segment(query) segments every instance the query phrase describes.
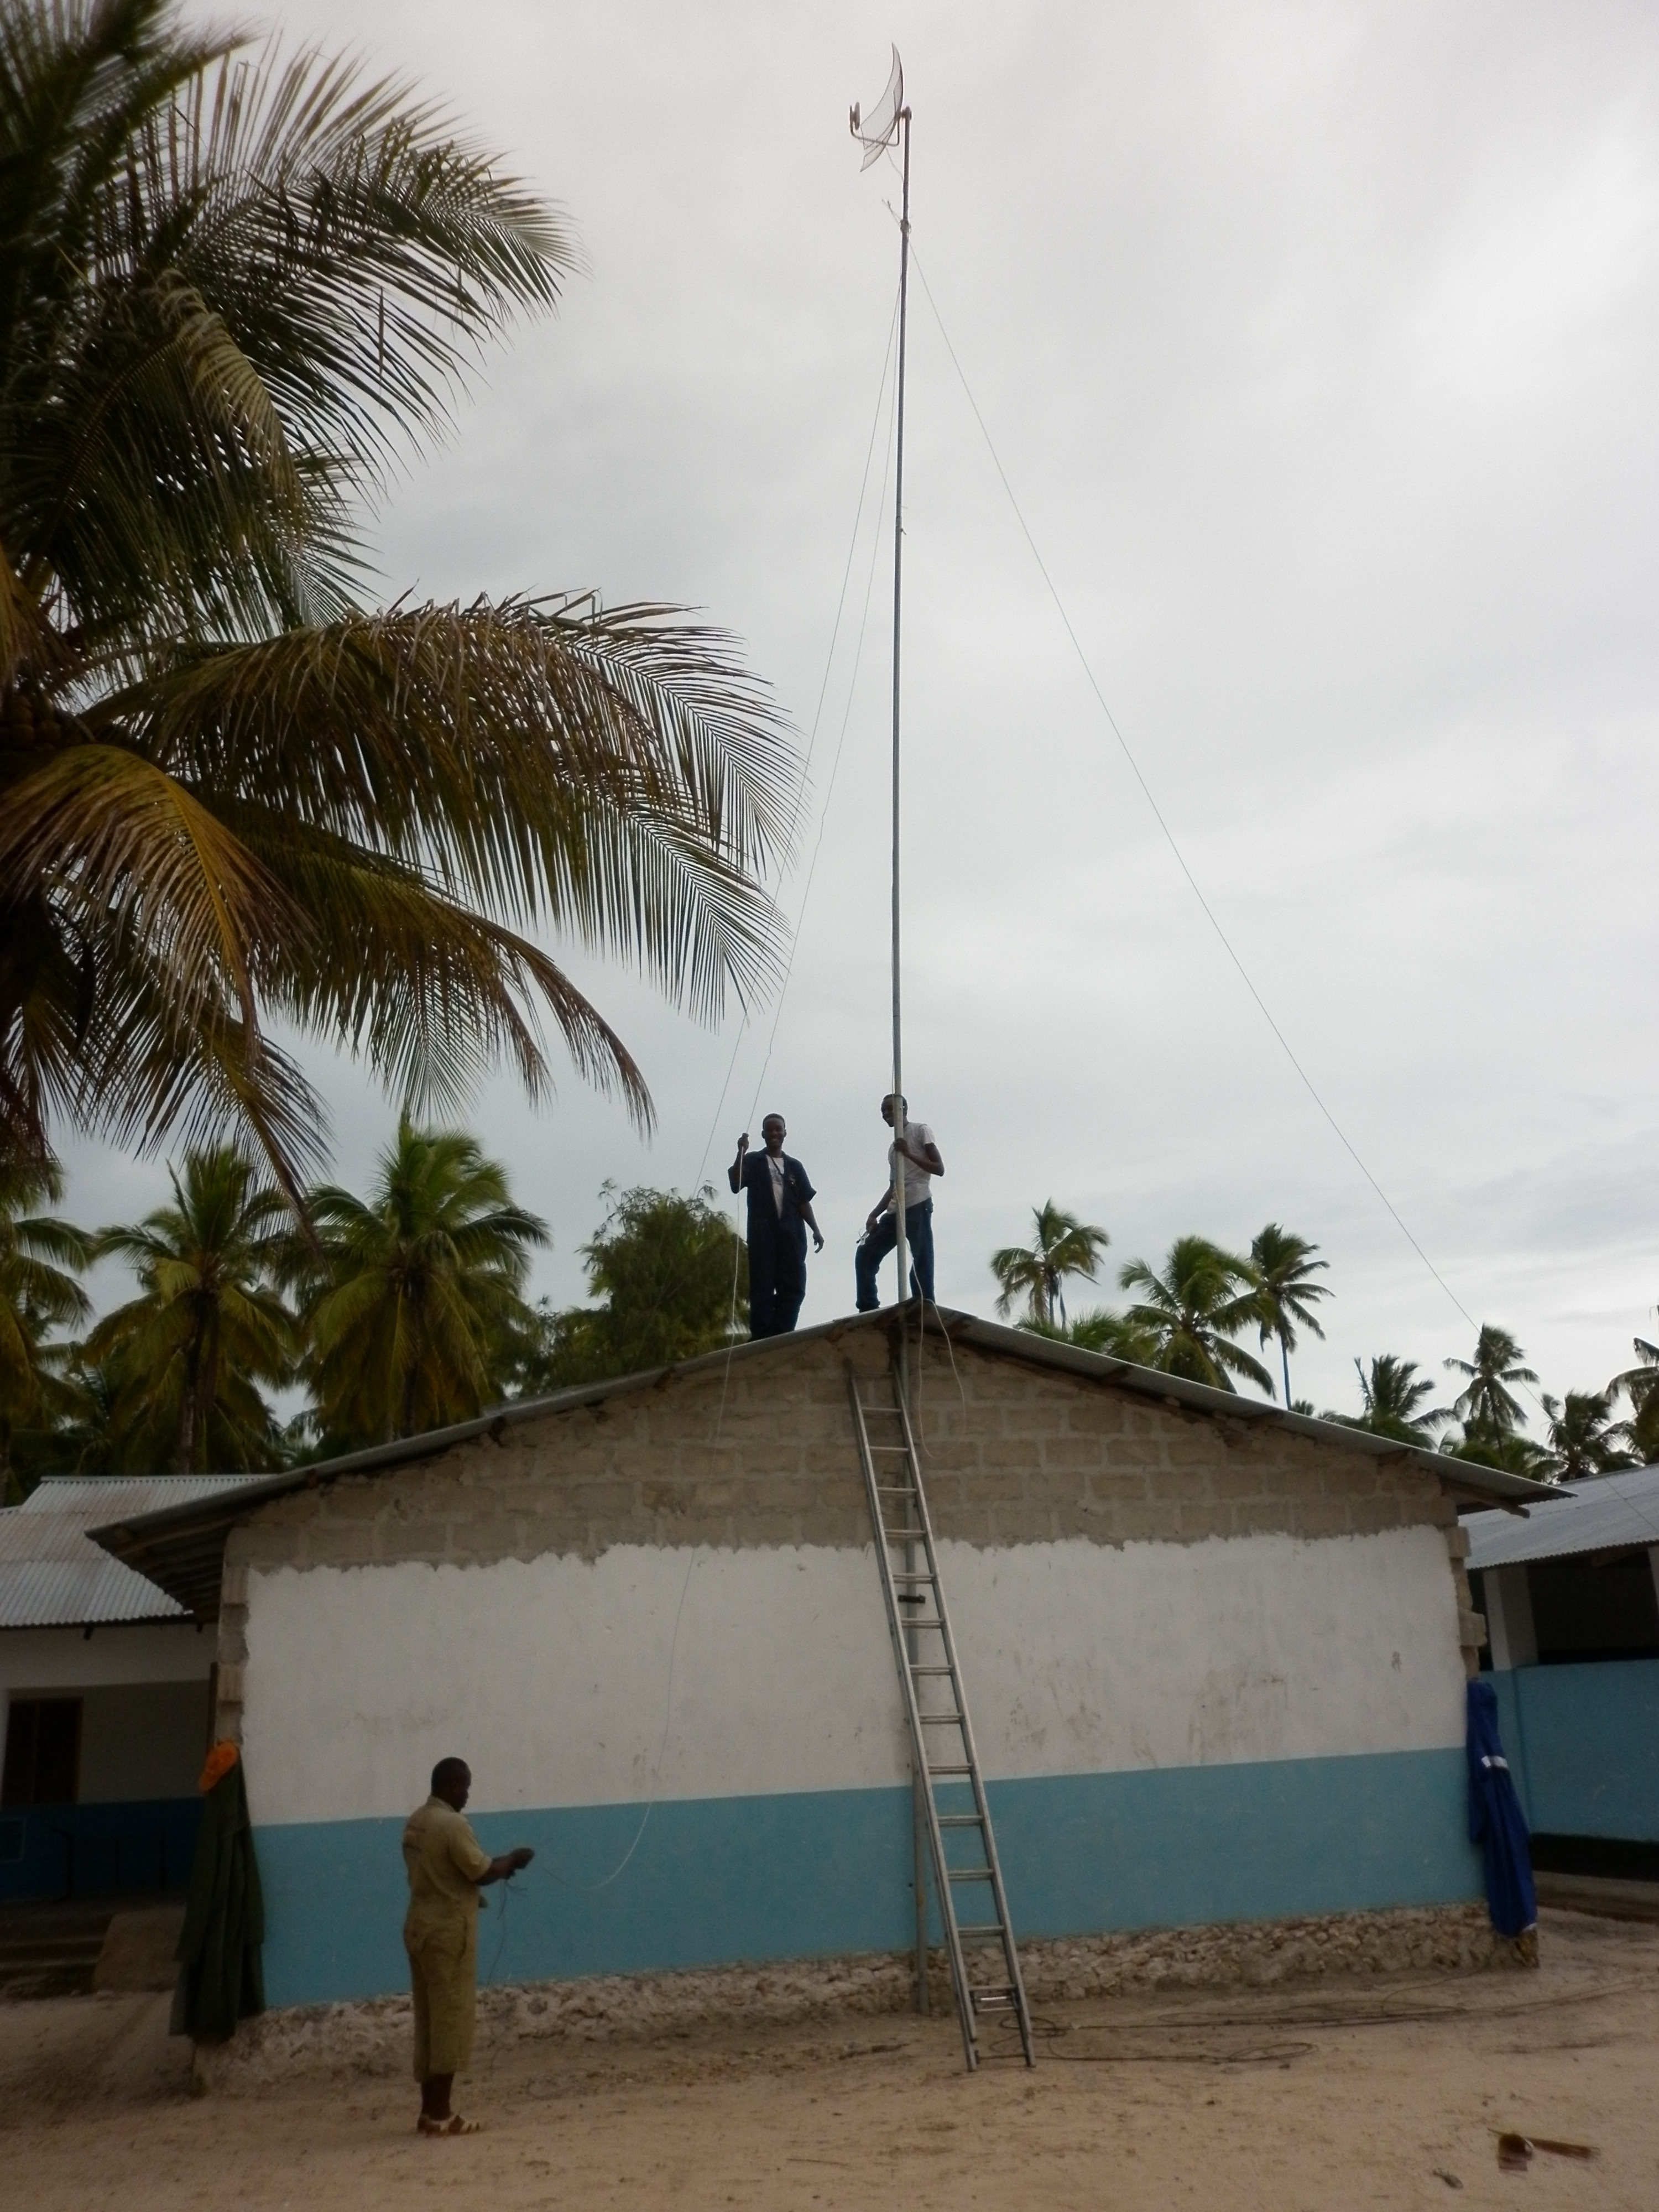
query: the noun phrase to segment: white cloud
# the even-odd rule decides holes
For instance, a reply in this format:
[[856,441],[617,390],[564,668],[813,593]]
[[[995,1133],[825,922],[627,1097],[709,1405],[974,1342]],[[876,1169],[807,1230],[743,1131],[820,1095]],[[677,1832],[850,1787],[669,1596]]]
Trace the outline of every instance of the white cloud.
[[[918,249],[980,404],[1097,674],[1216,911],[1334,1113],[1472,1311],[1515,1329],[1554,1389],[1604,1380],[1658,1291],[1651,872],[1659,454],[1655,210],[1659,40],[1650,10],[1470,5],[769,8],[303,0],[281,22],[422,77],[571,210],[592,264],[560,315],[499,356],[447,450],[397,488],[377,527],[387,587],[448,593],[579,585],[698,604],[739,633],[799,720],[817,700],[895,281],[890,178],[859,174],[843,112],[879,89],[891,30],[915,100]],[[1296,1382],[1322,1404],[1352,1397],[1351,1355],[1389,1349],[1436,1362],[1468,1334],[1318,1116],[1198,911],[1103,723],[997,483],[924,299],[913,303],[907,659],[909,1091],[945,1146],[940,1295],[988,1310],[987,1253],[1048,1194],[1111,1226],[1116,1260],[1195,1226],[1241,1241],[1273,1215],[1326,1244],[1339,1297]],[[850,1303],[850,1240],[878,1184],[887,1026],[884,584],[878,579],[860,684],[763,1102],[784,1105],[834,1243],[813,1272],[807,1319]],[[569,1293],[604,1176],[687,1183],[702,1158],[731,1046],[668,1015],[629,978],[575,962],[645,1060],[662,1115],[650,1152],[572,1079],[540,1121],[499,1084],[478,1121],[559,1234],[547,1281]],[[709,1163],[718,1170],[756,1091],[771,1013],[743,1046]],[[335,1075],[341,1172],[361,1176],[384,1126]],[[129,1208],[143,1181],[76,1153],[78,1211]],[[851,646],[844,635],[814,780],[824,790]]]

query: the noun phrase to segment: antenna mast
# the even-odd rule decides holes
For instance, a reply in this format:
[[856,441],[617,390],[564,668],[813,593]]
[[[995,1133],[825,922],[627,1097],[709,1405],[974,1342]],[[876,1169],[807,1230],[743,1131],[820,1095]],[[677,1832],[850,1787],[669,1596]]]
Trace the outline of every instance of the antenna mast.
[[[891,1004],[895,1155],[892,1195],[896,1223],[897,1301],[902,1306],[908,1290],[908,1262],[905,1196],[906,1163],[899,1146],[907,1133],[902,1071],[901,959],[901,823],[902,636],[905,395],[906,382],[911,111],[905,102],[902,62],[895,46],[889,83],[876,110],[866,121],[855,105],[848,113],[851,133],[865,149],[865,169],[896,143],[902,148],[902,190],[900,279],[896,429],[892,678],[891,813]],[[899,1370],[902,1388],[906,1378],[902,1334]]]

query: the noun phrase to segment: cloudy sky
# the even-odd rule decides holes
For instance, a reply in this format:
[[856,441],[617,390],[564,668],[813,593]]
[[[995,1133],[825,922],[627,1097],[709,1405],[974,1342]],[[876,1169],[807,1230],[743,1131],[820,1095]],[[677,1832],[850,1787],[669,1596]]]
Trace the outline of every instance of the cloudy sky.
[[[493,357],[447,449],[399,484],[373,526],[387,596],[584,587],[693,604],[738,634],[806,740],[816,731],[799,860],[781,895],[799,932],[788,992],[747,1030],[700,1031],[622,972],[574,963],[644,1062],[661,1117],[650,1145],[571,1077],[538,1116],[503,1082],[479,1097],[476,1124],[556,1233],[538,1287],[574,1297],[605,1179],[690,1187],[723,1167],[738,1131],[775,1104],[816,1181],[830,1249],[811,1271],[806,1321],[850,1307],[852,1241],[881,1186],[887,1003],[888,529],[875,530],[884,417],[833,660],[830,655],[896,288],[894,172],[860,173],[845,110],[880,93],[896,40],[915,112],[914,237],[930,291],[913,297],[906,574],[906,1086],[948,1163],[937,1206],[940,1300],[990,1310],[988,1255],[1048,1197],[1110,1229],[1113,1267],[1191,1228],[1238,1243],[1274,1218],[1321,1243],[1336,1297],[1294,1383],[1322,1407],[1355,1401],[1352,1358],[1389,1349],[1436,1366],[1472,1335],[1311,1099],[1189,888],[1077,659],[945,349],[948,337],[1099,686],[1219,925],[1339,1126],[1469,1314],[1510,1327],[1555,1391],[1604,1382],[1658,1298],[1653,878],[1659,382],[1659,24],[1648,7],[1489,4],[1269,5],[571,4],[550,0],[301,0],[268,19],[418,78],[570,212],[587,258],[559,313]],[[365,1178],[393,1112],[352,1070],[319,1055],[343,1178]],[[81,1148],[72,1155],[81,1218],[136,1211],[161,1174]]]

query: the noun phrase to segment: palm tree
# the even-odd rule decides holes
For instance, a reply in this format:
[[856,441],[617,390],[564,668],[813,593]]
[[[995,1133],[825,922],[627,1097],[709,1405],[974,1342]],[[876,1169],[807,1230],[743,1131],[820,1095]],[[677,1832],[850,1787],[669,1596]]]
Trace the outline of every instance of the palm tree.
[[1611,1419],[1611,1393],[1567,1393],[1563,1402],[1546,1394],[1542,1401],[1547,1419],[1548,1471],[1553,1480],[1565,1482],[1581,1480],[1638,1464],[1633,1454],[1620,1446],[1621,1427]]
[[31,1212],[44,1201],[56,1206],[63,1199],[63,1176],[56,1163],[0,1162],[0,1501],[15,1503],[20,1493],[12,1464],[12,1440],[16,1425],[37,1417],[55,1394],[55,1365],[47,1340],[50,1332],[76,1327],[88,1317],[91,1308],[76,1275],[88,1263],[88,1244],[82,1233],[58,1218]]
[[1603,1394],[1610,1401],[1623,1393],[1631,1407],[1630,1417],[1619,1425],[1616,1432],[1631,1449],[1638,1463],[1646,1467],[1659,1462],[1659,1346],[1638,1337],[1632,1340],[1638,1364],[1613,1376]]
[[1455,1401],[1454,1410],[1469,1434],[1500,1438],[1522,1428],[1525,1419],[1523,1409],[1507,1387],[1511,1384],[1536,1384],[1538,1375],[1523,1363],[1525,1355],[1511,1334],[1491,1323],[1480,1327],[1473,1362],[1451,1358],[1443,1362],[1447,1370],[1467,1377],[1467,1386]]
[[1281,1353],[1285,1406],[1292,1405],[1288,1359],[1289,1352],[1297,1347],[1296,1325],[1301,1324],[1322,1340],[1324,1333],[1312,1309],[1314,1302],[1331,1296],[1330,1287],[1315,1283],[1313,1275],[1328,1269],[1328,1262],[1313,1257],[1319,1247],[1271,1222],[1251,1242],[1250,1262],[1257,1288],[1260,1339],[1264,1348],[1270,1339],[1276,1339]]
[[1323,1419],[1408,1444],[1428,1446],[1435,1431],[1454,1418],[1449,1409],[1425,1407],[1423,1401],[1433,1394],[1433,1382],[1419,1375],[1414,1361],[1384,1354],[1372,1358],[1368,1374],[1358,1358],[1354,1362],[1362,1395],[1362,1412],[1357,1416],[1328,1411]]
[[1146,1364],[1228,1392],[1235,1389],[1234,1375],[1247,1377],[1271,1396],[1273,1384],[1264,1366],[1230,1340],[1258,1322],[1260,1310],[1249,1263],[1197,1235],[1187,1235],[1173,1243],[1161,1275],[1139,1259],[1125,1265],[1119,1278],[1123,1289],[1140,1291],[1142,1300],[1128,1308],[1121,1319],[1139,1335],[1152,1354]]
[[542,1019],[550,1018],[585,1077],[618,1087],[641,1123],[652,1113],[643,1077],[622,1042],[538,939],[550,931],[628,958],[702,1018],[774,974],[780,927],[762,878],[786,842],[795,759],[767,697],[726,637],[657,605],[604,610],[592,594],[374,608],[357,597],[368,566],[357,514],[399,461],[441,431],[481,349],[519,313],[550,310],[574,257],[564,220],[406,89],[315,54],[257,53],[186,21],[176,0],[7,0],[0,24],[0,1153],[43,1159],[56,1121],[135,1143],[233,1134],[263,1150],[290,1198],[322,1146],[321,1105],[268,1024],[347,1045],[403,1097],[447,1106],[503,1056],[537,1098],[550,1084]]
[[1140,1366],[1155,1366],[1159,1340],[1156,1334],[1107,1309],[1096,1309],[1071,1320],[1065,1328],[1042,1332],[1089,1350]]
[[279,1386],[289,1379],[298,1347],[295,1320],[275,1284],[286,1256],[291,1224],[285,1200],[244,1153],[229,1146],[189,1152],[180,1173],[170,1171],[174,1200],[137,1224],[105,1229],[94,1241],[94,1256],[124,1258],[137,1273],[141,1295],[103,1318],[87,1340],[86,1357],[94,1365],[108,1361],[115,1386],[118,1420],[136,1447],[184,1472],[271,1466],[279,1457],[277,1431],[258,1385]]
[[1035,1232],[1030,1246],[1002,1248],[993,1254],[990,1265],[1000,1285],[996,1311],[1006,1317],[1021,1297],[1026,1302],[1026,1325],[1042,1329],[1065,1325],[1064,1280],[1072,1276],[1097,1279],[1101,1255],[1110,1241],[1105,1228],[1082,1223],[1075,1215],[1060,1210],[1050,1199],[1033,1212]]
[[522,1297],[532,1250],[549,1241],[544,1222],[512,1202],[504,1169],[484,1158],[475,1139],[459,1132],[417,1130],[405,1113],[367,1202],[333,1185],[312,1192],[307,1208],[320,1240],[320,1262],[302,1243],[295,1246],[291,1268],[309,1284],[307,1372],[314,1396],[313,1425],[329,1449],[387,1441],[471,1417],[502,1393],[537,1322]]

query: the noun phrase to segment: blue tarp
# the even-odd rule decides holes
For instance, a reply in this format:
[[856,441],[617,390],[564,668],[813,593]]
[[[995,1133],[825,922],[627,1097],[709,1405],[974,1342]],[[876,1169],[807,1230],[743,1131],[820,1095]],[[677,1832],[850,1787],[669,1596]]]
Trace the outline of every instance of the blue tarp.
[[1536,1907],[1527,1827],[1499,1735],[1497,1695],[1490,1680],[1480,1676],[1468,1680],[1467,1707],[1470,1839],[1483,1850],[1490,1914],[1494,1927],[1505,1936],[1515,1937],[1536,1924]]

